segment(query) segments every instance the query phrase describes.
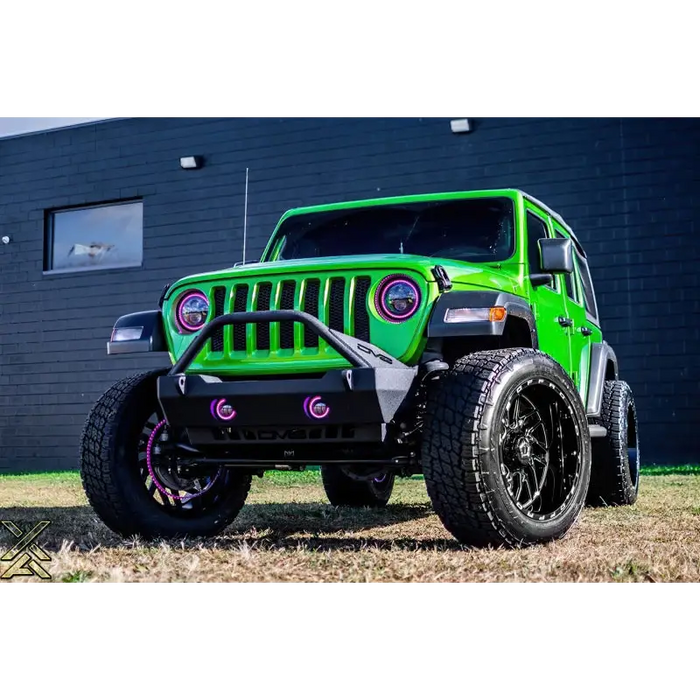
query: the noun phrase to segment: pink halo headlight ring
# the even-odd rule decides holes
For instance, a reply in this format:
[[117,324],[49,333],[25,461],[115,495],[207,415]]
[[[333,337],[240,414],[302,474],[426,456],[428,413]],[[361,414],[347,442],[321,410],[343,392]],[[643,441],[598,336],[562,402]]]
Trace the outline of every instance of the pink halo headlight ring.
[[330,408],[323,400],[321,396],[309,396],[304,401],[303,407],[305,414],[308,418],[320,420],[326,418],[330,412]]
[[[202,329],[206,323],[206,319],[209,312],[209,302],[207,296],[203,293],[199,291],[191,291],[182,296],[177,305],[176,310],[176,318],[179,328],[185,332],[193,333]],[[201,315],[201,321],[195,322],[186,318],[186,314]]]
[[[407,320],[413,316],[419,308],[421,303],[421,293],[416,283],[411,279],[402,275],[392,275],[383,279],[376,289],[374,301],[376,310],[383,319],[390,322],[399,323]],[[405,308],[396,308],[401,306]]]
[[237,413],[224,397],[223,399],[214,399],[210,405],[210,412],[213,418],[224,421],[228,421],[232,420],[236,417]]

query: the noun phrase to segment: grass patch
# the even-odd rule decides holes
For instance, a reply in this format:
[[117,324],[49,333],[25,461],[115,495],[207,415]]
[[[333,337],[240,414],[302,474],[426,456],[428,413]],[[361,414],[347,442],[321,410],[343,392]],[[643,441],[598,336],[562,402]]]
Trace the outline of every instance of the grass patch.
[[67,583],[81,583],[89,581],[91,577],[89,572],[80,570],[72,572],[68,572],[62,576],[61,581]]
[[[683,473],[642,475],[639,501],[633,507],[585,509],[578,523],[563,540],[522,550],[472,549],[461,547],[447,532],[431,508],[423,479],[399,479],[388,508],[375,510],[331,507],[326,500],[318,471],[267,474],[264,479],[254,479],[250,496],[238,519],[218,538],[147,543],[135,538],[121,539],[102,525],[88,505],[76,471],[0,477],[0,517],[27,526],[44,519],[52,522],[38,540],[52,560],[45,565],[55,581],[426,581],[700,581],[700,476],[695,469]],[[12,536],[0,529],[0,550],[8,549]],[[39,581],[33,577],[16,577],[12,582]]]
[[9,480],[32,480],[41,479],[58,482],[65,481],[80,481],[80,475],[78,470],[68,470],[66,471],[52,471],[30,472],[16,471],[18,472],[0,472],[0,481]]
[[[80,481],[80,473],[76,470],[60,471],[24,472],[20,471],[12,472],[0,472],[0,483],[4,480],[31,480],[41,479],[59,483],[71,483]],[[312,466],[301,472],[270,471],[265,473],[264,480],[271,483],[283,485],[287,484],[320,483],[321,478],[319,467]],[[678,465],[674,466],[660,465],[649,465],[641,467],[641,473],[648,476],[683,474],[700,474],[700,465]],[[414,475],[407,480],[424,481],[422,475]]]
[[677,465],[673,466],[661,465],[649,465],[641,467],[641,473],[649,475],[689,474],[700,474],[700,465]]
[[[68,471],[44,472],[18,472],[0,473],[0,481],[12,481],[34,483],[38,481],[43,481],[55,483],[80,483],[80,473],[76,470],[66,470]],[[265,480],[281,485],[293,483],[309,483],[320,482],[320,471],[315,467],[302,472],[293,472],[275,471],[267,472],[264,477]]]

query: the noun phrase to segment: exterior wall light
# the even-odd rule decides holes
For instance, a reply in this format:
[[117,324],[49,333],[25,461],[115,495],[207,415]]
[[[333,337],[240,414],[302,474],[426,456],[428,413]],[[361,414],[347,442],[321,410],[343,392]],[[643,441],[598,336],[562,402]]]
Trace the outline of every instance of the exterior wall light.
[[453,119],[450,123],[452,133],[467,133],[471,131],[471,125],[469,119]]
[[203,163],[203,158],[200,156],[188,156],[180,158],[180,165],[182,169],[198,169],[202,167]]

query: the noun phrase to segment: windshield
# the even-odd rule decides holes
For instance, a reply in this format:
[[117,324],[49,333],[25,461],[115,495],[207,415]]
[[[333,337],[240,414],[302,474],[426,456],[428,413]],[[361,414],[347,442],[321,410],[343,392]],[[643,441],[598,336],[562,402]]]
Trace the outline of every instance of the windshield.
[[503,260],[508,258],[514,253],[514,202],[508,198],[481,198],[443,201],[432,201],[394,205],[380,205],[291,216],[280,225],[274,249],[278,260],[287,260],[336,256],[386,254],[408,254],[480,262]]

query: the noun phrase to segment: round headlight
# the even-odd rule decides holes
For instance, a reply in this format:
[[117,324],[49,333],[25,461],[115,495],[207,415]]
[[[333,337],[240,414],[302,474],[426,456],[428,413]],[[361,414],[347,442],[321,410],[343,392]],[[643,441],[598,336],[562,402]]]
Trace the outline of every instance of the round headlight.
[[205,325],[209,310],[209,301],[205,294],[199,291],[192,291],[183,295],[177,306],[176,316],[179,327],[186,332],[194,332],[198,331]]
[[384,279],[377,288],[375,296],[375,306],[379,314],[386,320],[392,322],[402,322],[413,316],[419,308],[421,300],[420,290],[414,281],[407,277],[399,275],[393,275]]

